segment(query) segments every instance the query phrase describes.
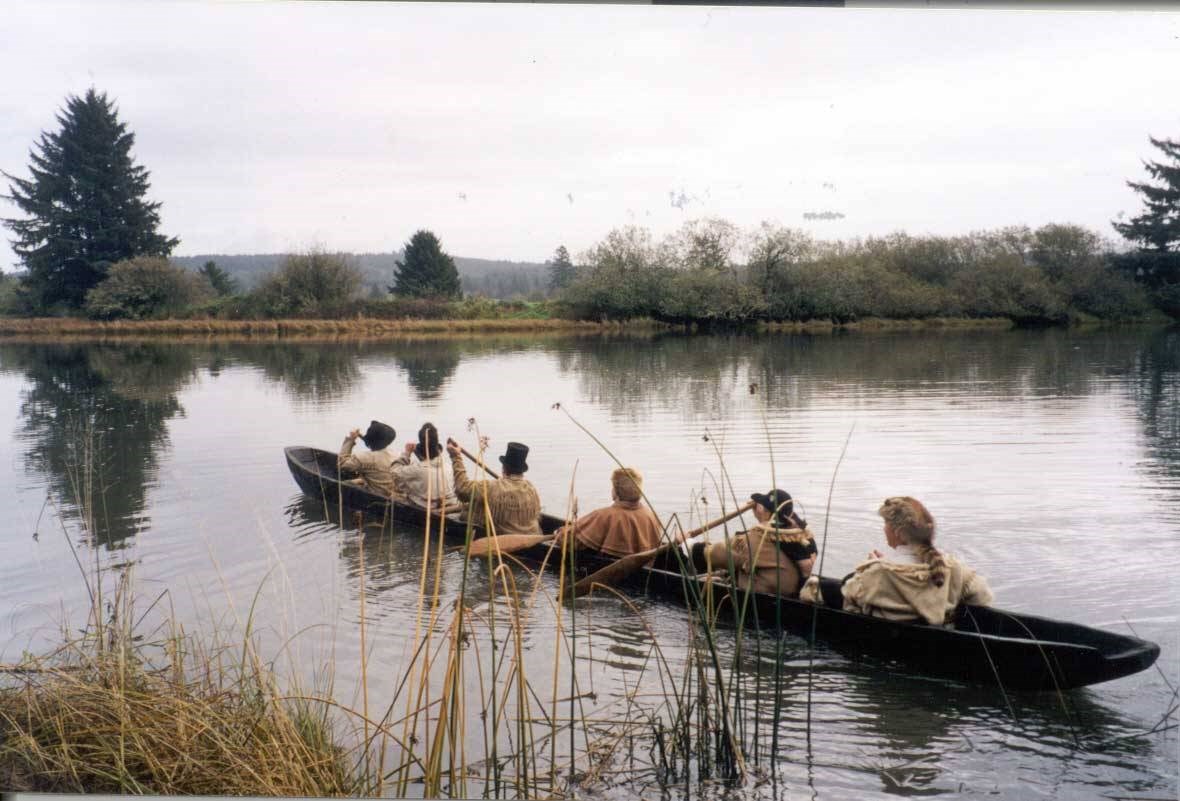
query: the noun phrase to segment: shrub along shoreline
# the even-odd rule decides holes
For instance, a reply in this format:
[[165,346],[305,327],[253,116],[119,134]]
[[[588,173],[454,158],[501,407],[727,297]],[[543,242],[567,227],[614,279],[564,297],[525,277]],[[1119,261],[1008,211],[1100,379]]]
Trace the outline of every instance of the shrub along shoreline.
[[879,319],[908,327],[947,326],[949,321],[1006,319],[1021,327],[1180,319],[1180,252],[1119,252],[1111,242],[1080,226],[1011,227],[950,237],[897,234],[849,240],[817,240],[804,231],[767,224],[750,232],[719,219],[687,221],[681,229],[657,241],[647,229],[632,226],[614,230],[572,263],[562,247],[551,263],[549,289],[503,299],[460,294],[453,286],[390,290],[376,274],[363,274],[350,254],[313,251],[288,255],[253,288],[242,288],[211,260],[197,273],[161,257],[137,257],[113,264],[81,305],[45,304],[28,278],[0,277],[0,318],[70,317],[101,321],[155,321],[167,328],[188,324],[235,331],[270,325],[277,329],[520,330],[654,324],[698,330],[771,326],[880,327]]

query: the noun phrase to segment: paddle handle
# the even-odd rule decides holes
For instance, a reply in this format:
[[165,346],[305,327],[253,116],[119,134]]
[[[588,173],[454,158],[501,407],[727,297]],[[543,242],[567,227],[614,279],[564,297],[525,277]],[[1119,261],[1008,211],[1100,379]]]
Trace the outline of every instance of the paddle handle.
[[475,463],[479,465],[494,479],[499,479],[500,476],[474,455],[465,448],[455,442],[451,437],[447,439],[448,444],[453,443],[457,445],[462,454]]
[[699,527],[683,534],[678,539],[681,541],[687,540],[699,535],[752,509],[756,502],[752,499],[729,513],[706,523]]

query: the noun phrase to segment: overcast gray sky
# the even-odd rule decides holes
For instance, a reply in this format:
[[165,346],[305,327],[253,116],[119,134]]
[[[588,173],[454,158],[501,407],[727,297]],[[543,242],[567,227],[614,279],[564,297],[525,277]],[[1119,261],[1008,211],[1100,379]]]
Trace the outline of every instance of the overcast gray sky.
[[[1180,138],[1180,13],[936,11],[556,5],[236,2],[5,2],[0,23],[0,170],[27,177],[29,148],[69,95],[93,86],[111,95],[137,138],[134,155],[152,174],[151,198],[162,202],[162,232],[181,238],[177,255],[289,251],[314,245],[353,252],[396,250],[420,227],[432,229],[455,256],[544,261],[561,243],[577,254],[620,225],[639,224],[661,237],[689,219],[716,215],[748,228],[769,220],[838,238],[895,232],[951,234],[1007,225],[1076,222],[1110,235],[1109,219],[1140,207],[1124,179],[1143,177],[1140,159],[1155,157],[1147,136]],[[12,270],[17,260],[7,245],[0,247],[0,266]],[[807,220],[805,213],[840,212],[844,219]],[[0,200],[0,214],[11,217],[16,207]]]

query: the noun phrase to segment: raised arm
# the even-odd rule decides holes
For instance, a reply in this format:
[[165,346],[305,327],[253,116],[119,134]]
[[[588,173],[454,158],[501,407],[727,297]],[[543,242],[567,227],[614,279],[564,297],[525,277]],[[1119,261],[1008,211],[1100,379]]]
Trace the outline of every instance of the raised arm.
[[461,451],[457,443],[448,439],[447,450],[451,460],[453,472],[455,494],[462,502],[469,502],[473,496],[478,496],[486,491],[487,481],[473,481],[467,475]]
[[352,454],[356,439],[361,435],[358,429],[353,429],[345,437],[338,455],[337,464],[338,470],[358,470],[360,467],[360,460]]

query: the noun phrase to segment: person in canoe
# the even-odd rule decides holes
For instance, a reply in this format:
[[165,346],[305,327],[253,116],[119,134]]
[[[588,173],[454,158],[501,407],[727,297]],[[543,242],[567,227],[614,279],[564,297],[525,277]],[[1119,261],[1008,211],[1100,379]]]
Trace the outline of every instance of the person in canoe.
[[692,543],[688,550],[694,568],[701,573],[733,570],[734,584],[740,589],[790,597],[797,594],[802,584],[810,575],[817,552],[815,542],[805,520],[795,509],[795,504],[789,493],[780,489],[773,489],[765,494],[755,493],[750,496],[755,503],[753,510],[757,523],[749,529],[725,541]]
[[[464,505],[471,504],[475,524],[486,528],[489,535],[493,533],[497,535],[541,534],[540,520],[541,504],[536,488],[523,475],[528,469],[526,460],[529,449],[526,445],[515,442],[507,443],[505,455],[499,457],[504,475],[494,480],[472,480],[467,476],[460,446],[452,439],[448,439],[446,446],[452,462],[455,495]],[[486,520],[490,511],[491,521]]]
[[[361,435],[359,429],[352,429],[344,439],[337,461],[337,469],[356,471],[360,476],[352,481],[387,497],[392,497],[394,485],[391,467],[395,457],[387,449],[397,436],[394,428],[373,419],[365,434]],[[354,454],[353,450],[358,437],[363,440],[368,449],[367,453]]]
[[454,491],[450,472],[441,457],[442,448],[435,425],[428,422],[419,429],[417,443],[407,443],[402,454],[394,460],[391,469],[398,497],[423,508],[430,506],[458,507],[459,502]]
[[597,509],[558,530],[555,546],[572,534],[574,547],[595,551],[612,557],[621,557],[658,547],[663,539],[664,527],[651,509],[641,503],[643,476],[637,469],[622,467],[614,470],[611,475],[611,496],[613,503],[609,506]]
[[885,539],[891,550],[888,556],[875,549],[843,583],[843,609],[896,620],[922,620],[933,625],[943,625],[950,621],[959,603],[986,605],[993,601],[993,595],[985,579],[970,568],[934,547],[935,521],[924,505],[911,496],[887,498],[877,512],[884,520]]

